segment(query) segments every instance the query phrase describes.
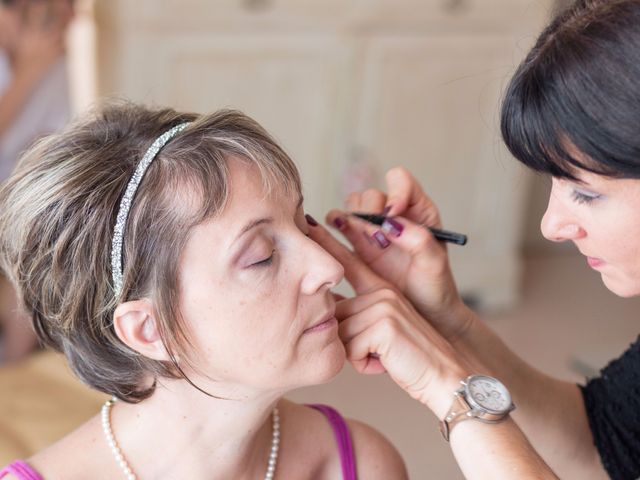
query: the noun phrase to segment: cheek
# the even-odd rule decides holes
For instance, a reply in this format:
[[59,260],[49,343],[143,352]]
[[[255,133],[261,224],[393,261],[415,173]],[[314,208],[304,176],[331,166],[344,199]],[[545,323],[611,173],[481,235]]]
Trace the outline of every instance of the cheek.
[[606,251],[602,258],[608,263],[601,273],[603,282],[608,289],[617,295],[623,297],[628,297],[640,295],[640,241],[635,241],[630,237],[612,239],[606,246]]
[[604,260],[618,268],[635,270],[636,266],[640,266],[640,218],[635,211],[631,210],[628,206],[617,203],[597,213],[585,220],[585,228],[588,233],[585,248],[586,253]]
[[296,302],[285,293],[292,290],[280,288],[256,286],[254,289],[230,289],[219,296],[213,297],[198,309],[192,309],[191,317],[197,322],[194,326],[197,331],[198,343],[209,361],[225,363],[230,360],[248,362],[263,361],[268,357],[275,362],[277,357],[286,356],[288,351],[286,347],[291,341],[291,334],[294,330],[292,326],[296,325]]

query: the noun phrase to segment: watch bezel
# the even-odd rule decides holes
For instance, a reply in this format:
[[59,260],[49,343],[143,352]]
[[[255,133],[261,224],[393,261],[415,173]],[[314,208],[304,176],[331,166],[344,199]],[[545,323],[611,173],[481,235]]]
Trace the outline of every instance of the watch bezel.
[[[463,383],[464,387],[464,395],[465,399],[472,411],[477,411],[494,415],[505,415],[513,409],[513,401],[510,392],[502,382],[494,377],[488,375],[474,374],[466,378]],[[473,397],[470,390],[470,386],[473,381],[479,379],[485,379],[491,381],[489,382],[497,383],[508,396],[508,405],[505,409],[497,410],[492,409],[479,404]]]

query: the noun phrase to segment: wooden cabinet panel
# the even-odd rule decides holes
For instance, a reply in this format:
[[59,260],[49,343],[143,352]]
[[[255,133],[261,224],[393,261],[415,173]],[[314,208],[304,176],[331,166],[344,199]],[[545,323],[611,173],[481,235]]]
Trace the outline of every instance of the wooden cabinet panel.
[[379,0],[369,4],[363,14],[369,26],[378,28],[382,31],[400,30],[404,32],[441,33],[475,33],[520,32],[539,29],[548,14],[548,2],[533,2],[527,0]]
[[234,31],[253,32],[258,31],[301,32],[336,31],[367,32],[376,31],[450,32],[455,31],[462,32],[521,31],[530,27],[537,28],[547,11],[546,2],[533,3],[529,0],[293,0],[139,0],[133,2],[125,0],[110,0],[110,6],[119,16],[119,22],[140,29],[163,29],[167,32],[177,31],[224,32]]

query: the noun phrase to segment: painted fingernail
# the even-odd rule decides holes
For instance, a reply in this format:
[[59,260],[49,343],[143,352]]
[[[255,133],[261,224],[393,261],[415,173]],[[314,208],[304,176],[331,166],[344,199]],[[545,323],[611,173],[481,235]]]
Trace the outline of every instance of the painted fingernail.
[[383,215],[385,215],[385,216],[390,212],[393,207],[392,205],[388,205],[390,206],[386,206],[383,210]]
[[380,248],[384,249],[388,247],[390,244],[389,240],[387,239],[382,231],[378,230],[373,233],[372,238],[376,241]]
[[380,227],[384,233],[390,234],[396,237],[400,237],[404,229],[403,225],[391,218],[387,218]]
[[318,222],[310,215],[309,214],[305,214],[305,217],[308,224],[313,227],[318,226]]
[[340,217],[336,217],[333,222],[336,228],[340,229],[338,230],[343,230],[346,226],[346,222],[344,218]]

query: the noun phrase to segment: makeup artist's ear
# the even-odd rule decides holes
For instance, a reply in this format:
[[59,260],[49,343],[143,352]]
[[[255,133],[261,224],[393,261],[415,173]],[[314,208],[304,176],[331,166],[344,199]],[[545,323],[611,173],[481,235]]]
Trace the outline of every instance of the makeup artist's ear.
[[150,300],[146,299],[140,299],[119,304],[114,313],[114,328],[116,333],[120,340],[133,350],[144,356],[155,360],[166,361],[170,360],[162,341],[160,335],[155,316],[155,310]]

